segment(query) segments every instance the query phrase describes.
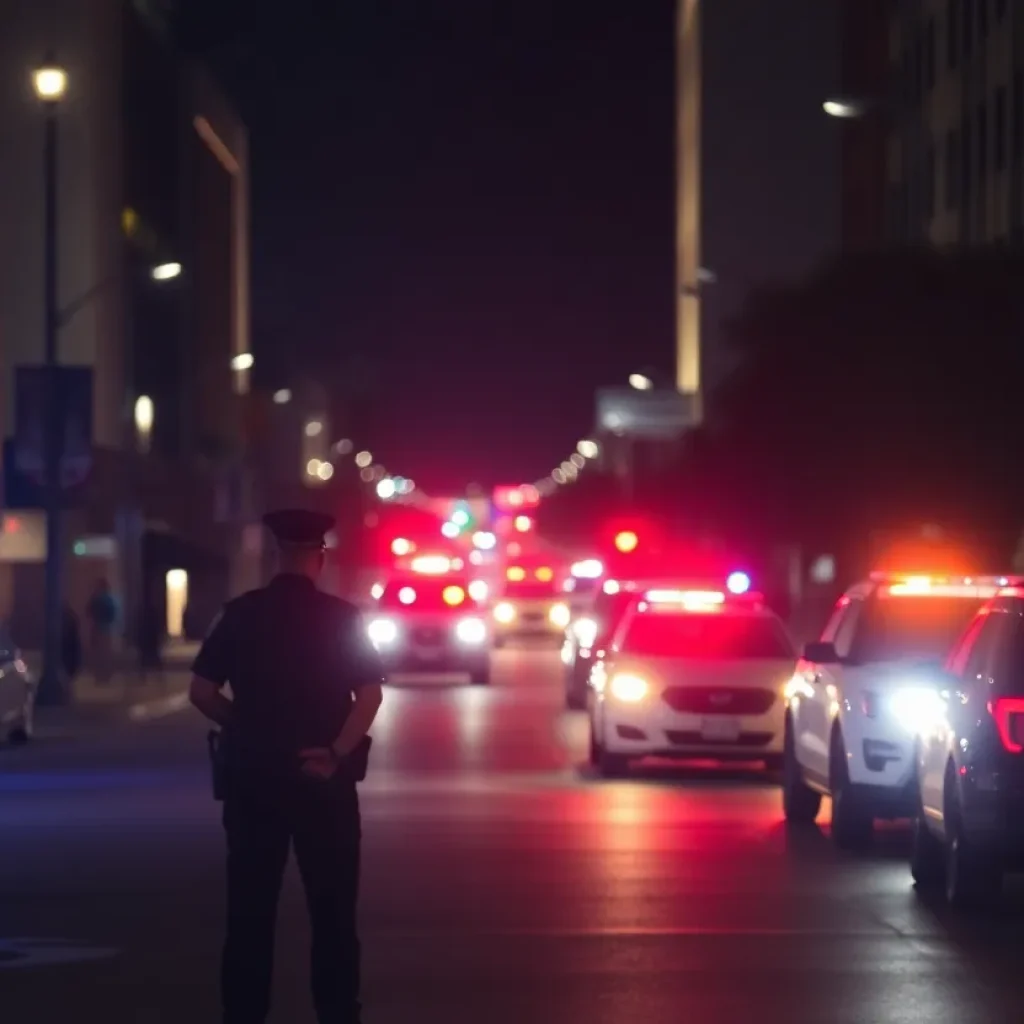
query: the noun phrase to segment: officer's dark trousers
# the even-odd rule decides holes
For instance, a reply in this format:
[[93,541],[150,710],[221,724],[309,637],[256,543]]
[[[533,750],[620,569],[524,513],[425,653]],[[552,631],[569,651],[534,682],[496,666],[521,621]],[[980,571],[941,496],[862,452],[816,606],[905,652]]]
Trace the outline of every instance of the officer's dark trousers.
[[359,994],[360,948],[355,925],[359,868],[360,819],[355,785],[344,781],[318,782],[304,779],[264,785],[230,785],[225,801],[224,818],[228,847],[228,889],[227,932],[222,961],[223,1024],[263,1024],[269,1012],[277,904],[290,845],[294,847],[307,898],[312,930],[312,992],[320,1024],[358,1024],[360,1017]]

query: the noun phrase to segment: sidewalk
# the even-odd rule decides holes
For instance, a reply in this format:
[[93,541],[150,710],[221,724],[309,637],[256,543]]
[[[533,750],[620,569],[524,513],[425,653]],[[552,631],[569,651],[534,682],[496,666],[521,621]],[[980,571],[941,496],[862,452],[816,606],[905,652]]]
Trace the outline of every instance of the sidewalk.
[[[120,656],[111,678],[104,682],[97,681],[91,672],[85,671],[76,676],[72,685],[72,699],[69,704],[55,707],[36,706],[36,733],[66,732],[81,727],[92,727],[119,721],[148,721],[176,713],[188,707],[189,668],[199,644],[175,641],[164,650],[164,668],[162,673],[142,673],[132,651]],[[41,659],[35,651],[22,654],[31,671],[38,677]]]

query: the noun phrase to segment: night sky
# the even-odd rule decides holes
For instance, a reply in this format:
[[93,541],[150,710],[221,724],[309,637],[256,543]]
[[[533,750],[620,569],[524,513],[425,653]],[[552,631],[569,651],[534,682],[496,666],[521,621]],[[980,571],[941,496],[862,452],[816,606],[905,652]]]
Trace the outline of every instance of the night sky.
[[[195,0],[188,31],[233,94],[251,130],[253,177],[253,306],[257,379],[271,386],[295,371],[313,371],[340,394],[368,366],[374,389],[373,411],[355,441],[372,447],[388,467],[436,491],[477,479],[489,483],[535,479],[561,460],[593,423],[593,391],[647,365],[671,375],[673,362],[673,0],[506,0],[355,0],[258,5],[227,0]],[[821,114],[821,100],[835,89],[838,60],[833,3],[822,0],[705,0],[705,263],[720,279],[704,306],[709,346],[752,283],[802,272],[834,247],[837,235],[836,127]]]

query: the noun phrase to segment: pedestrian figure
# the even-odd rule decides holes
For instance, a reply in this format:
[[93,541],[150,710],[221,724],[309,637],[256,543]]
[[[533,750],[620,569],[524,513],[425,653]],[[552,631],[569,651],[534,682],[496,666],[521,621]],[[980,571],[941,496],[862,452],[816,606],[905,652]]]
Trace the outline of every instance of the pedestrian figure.
[[140,675],[143,682],[154,675],[161,684],[165,685],[164,665],[162,655],[162,649],[165,637],[163,618],[163,605],[160,599],[159,586],[155,583],[147,589],[139,620],[139,655]]
[[[316,588],[325,559],[325,534],[334,526],[331,517],[294,510],[271,513],[263,519],[278,543],[279,571],[269,585],[229,602],[211,628],[192,666],[191,700],[222,731],[211,735],[215,769],[215,795],[224,799],[223,819],[227,840],[227,930],[221,968],[223,1024],[264,1024],[270,1008],[276,907],[289,850],[293,846],[305,888],[312,927],[312,991],[319,1024],[360,1024],[360,953],[356,917],[361,829],[356,784],[365,774],[370,741],[367,734],[382,700],[383,667],[357,608]],[[230,683],[232,700],[221,692]]]
[[64,602],[62,611],[61,645],[63,666],[69,687],[81,668],[82,653],[81,634],[78,617],[70,605]]
[[113,671],[114,639],[119,617],[119,605],[108,581],[101,577],[97,582],[87,607],[87,614],[90,630],[90,658],[95,681],[101,685],[109,682]]

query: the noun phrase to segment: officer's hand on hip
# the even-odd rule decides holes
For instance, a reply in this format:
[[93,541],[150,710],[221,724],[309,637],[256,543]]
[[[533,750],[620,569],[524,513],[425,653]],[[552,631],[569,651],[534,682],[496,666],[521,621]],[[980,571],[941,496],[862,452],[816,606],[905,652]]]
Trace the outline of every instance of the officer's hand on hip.
[[339,760],[335,753],[329,748],[308,748],[301,751],[299,755],[302,760],[301,769],[304,774],[309,777],[322,780],[329,780],[337,772],[339,765]]

